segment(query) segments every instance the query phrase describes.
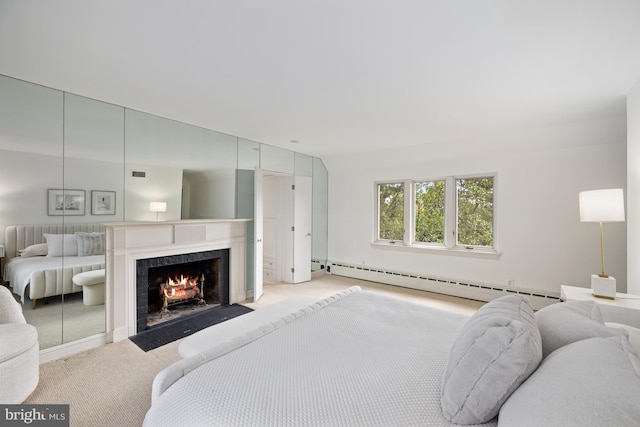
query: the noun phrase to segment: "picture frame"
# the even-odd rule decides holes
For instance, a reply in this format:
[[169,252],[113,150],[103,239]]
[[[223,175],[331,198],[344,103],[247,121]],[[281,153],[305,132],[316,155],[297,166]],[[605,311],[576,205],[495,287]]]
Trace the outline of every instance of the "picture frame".
[[91,215],[115,215],[116,211],[116,191],[106,191],[93,190],[91,193]]
[[48,216],[74,215],[85,215],[85,190],[52,189],[49,189],[47,202],[48,206]]

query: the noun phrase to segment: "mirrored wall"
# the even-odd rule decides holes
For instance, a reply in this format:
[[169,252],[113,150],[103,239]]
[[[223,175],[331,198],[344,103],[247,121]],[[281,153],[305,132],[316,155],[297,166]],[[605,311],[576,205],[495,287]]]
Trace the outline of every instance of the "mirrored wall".
[[[199,219],[253,218],[253,172],[256,167],[282,173],[311,176],[313,181],[313,268],[325,268],[327,254],[327,171],[320,159],[199,127],[0,75],[0,208],[1,244],[10,249],[16,244],[6,241],[4,229],[20,224],[29,236],[17,238],[21,247],[44,243],[40,235],[54,225],[69,234],[88,232],[106,222]],[[26,320],[39,328],[41,349],[73,341],[104,332],[104,304],[83,301],[82,287],[64,288],[64,281],[69,282],[87,260],[63,249],[61,254],[26,256],[14,252],[6,255],[3,278],[23,304]],[[19,277],[16,266],[30,258],[46,263],[58,280],[36,285],[46,288],[46,298],[31,293],[30,275]],[[249,227],[248,258],[251,263],[252,231]],[[163,209],[151,211],[151,202],[160,202]],[[252,288],[250,276],[246,287]],[[99,262],[105,263],[104,252]]]

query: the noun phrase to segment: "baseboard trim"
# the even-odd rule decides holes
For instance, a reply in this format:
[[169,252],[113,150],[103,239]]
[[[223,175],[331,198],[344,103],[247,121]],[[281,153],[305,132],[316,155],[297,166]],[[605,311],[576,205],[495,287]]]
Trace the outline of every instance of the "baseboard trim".
[[39,354],[39,363],[41,364],[53,361],[95,348],[99,347],[107,343],[107,337],[105,333],[102,333],[68,343],[41,350]]
[[493,284],[411,273],[394,271],[365,266],[334,262],[330,262],[330,273],[341,276],[398,286],[481,301],[490,301],[501,296],[512,294],[519,294],[529,296],[534,309],[538,310],[553,303],[559,302],[560,294],[520,288],[508,288]]

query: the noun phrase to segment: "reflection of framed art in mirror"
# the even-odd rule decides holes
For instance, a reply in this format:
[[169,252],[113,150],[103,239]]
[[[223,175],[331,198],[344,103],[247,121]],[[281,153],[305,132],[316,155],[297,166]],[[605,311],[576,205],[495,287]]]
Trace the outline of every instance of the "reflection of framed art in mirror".
[[115,215],[116,211],[116,191],[97,191],[93,190],[95,191],[91,191],[91,215]]
[[49,189],[48,192],[48,215],[85,215],[85,190]]

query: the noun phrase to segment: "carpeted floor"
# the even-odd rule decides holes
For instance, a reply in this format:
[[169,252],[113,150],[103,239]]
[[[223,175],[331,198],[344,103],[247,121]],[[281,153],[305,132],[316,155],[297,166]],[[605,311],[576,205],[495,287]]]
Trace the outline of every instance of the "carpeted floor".
[[85,427],[83,426],[110,427],[141,426],[146,412],[151,404],[151,388],[154,377],[159,371],[179,359],[177,349],[179,340],[146,353],[129,340],[124,340],[66,358],[43,364],[40,368],[40,382],[33,394],[23,403],[28,404],[69,404],[70,418],[70,426]]
[[31,302],[27,297],[23,306],[23,313],[27,322],[35,326],[38,331],[40,350],[44,349],[90,336],[105,332],[105,305],[87,306],[83,304],[82,293],[64,295],[64,305],[60,296],[47,298],[47,304],[40,300],[36,309],[32,309]]

